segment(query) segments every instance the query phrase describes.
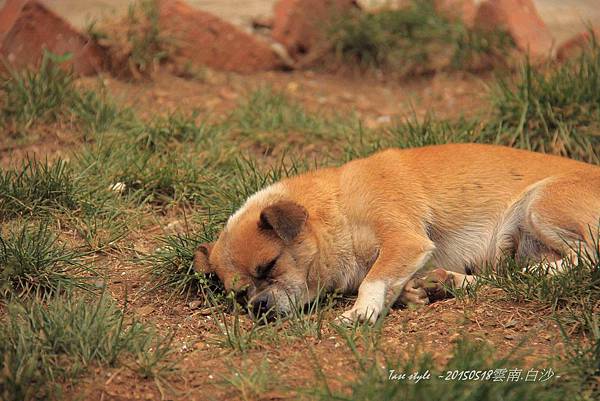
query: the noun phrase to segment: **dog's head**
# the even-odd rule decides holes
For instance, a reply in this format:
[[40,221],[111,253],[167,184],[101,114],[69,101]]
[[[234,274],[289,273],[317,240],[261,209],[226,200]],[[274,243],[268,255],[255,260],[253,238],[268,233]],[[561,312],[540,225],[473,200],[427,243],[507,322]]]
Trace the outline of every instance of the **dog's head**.
[[269,310],[279,314],[285,314],[295,306],[301,306],[315,297],[318,284],[311,273],[311,265],[317,250],[316,241],[312,232],[307,209],[298,203],[286,200],[278,200],[267,206],[253,205],[247,207],[234,220],[230,220],[215,242],[201,245],[196,252],[194,258],[194,265],[197,271],[204,273],[215,273],[223,283],[226,289],[245,296],[248,301],[249,309],[256,315],[260,315]]

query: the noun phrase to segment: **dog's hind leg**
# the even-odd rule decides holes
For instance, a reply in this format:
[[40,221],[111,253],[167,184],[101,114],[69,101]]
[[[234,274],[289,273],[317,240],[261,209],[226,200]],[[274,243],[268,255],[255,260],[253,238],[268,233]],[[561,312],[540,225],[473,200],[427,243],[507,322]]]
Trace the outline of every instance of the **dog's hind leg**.
[[413,304],[422,305],[431,302],[452,297],[452,290],[466,287],[473,284],[476,280],[476,276],[449,271],[442,268],[437,268],[427,273],[424,277],[411,279],[405,286],[398,300],[406,305]]
[[600,174],[586,173],[580,173],[576,175],[567,175],[555,178],[539,187],[526,208],[523,225],[524,230],[542,244],[548,251],[545,260],[540,261],[554,267],[558,271],[563,268],[562,258],[569,257],[573,263],[578,255],[584,254],[597,258],[600,254],[598,233],[600,229]]

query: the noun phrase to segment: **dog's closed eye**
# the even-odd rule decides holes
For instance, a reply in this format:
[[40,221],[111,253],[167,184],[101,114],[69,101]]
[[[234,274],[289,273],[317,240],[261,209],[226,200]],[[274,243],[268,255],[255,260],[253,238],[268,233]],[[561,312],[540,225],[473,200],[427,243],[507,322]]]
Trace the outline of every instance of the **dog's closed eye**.
[[275,266],[278,258],[274,258],[274,259],[264,264],[259,265],[256,269],[255,276],[258,279],[266,279],[269,275]]

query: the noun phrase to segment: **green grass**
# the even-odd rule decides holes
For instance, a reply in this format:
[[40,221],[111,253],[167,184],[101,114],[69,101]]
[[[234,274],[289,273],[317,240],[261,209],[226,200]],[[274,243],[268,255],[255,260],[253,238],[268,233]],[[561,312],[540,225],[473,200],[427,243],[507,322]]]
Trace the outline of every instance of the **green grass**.
[[[412,357],[405,359],[387,355],[373,354],[369,357],[361,356],[355,374],[355,379],[347,382],[342,391],[332,389],[326,379],[321,377],[321,388],[316,391],[313,387],[305,390],[317,399],[330,400],[371,400],[375,399],[430,400],[503,400],[507,401],[534,400],[563,400],[569,393],[556,385],[558,378],[553,378],[545,382],[526,382],[524,379],[528,371],[518,359],[513,356],[502,358],[495,355],[494,351],[485,345],[472,342],[463,338],[457,342],[450,359],[442,368],[432,360],[431,355],[414,352]],[[497,369],[522,369],[522,377],[521,381],[493,381],[493,372]],[[446,380],[447,372],[460,371],[482,371],[480,377],[490,376],[490,380]],[[432,374],[430,379],[424,379],[416,383],[408,377],[415,372]],[[393,378],[394,374],[398,375],[407,374],[404,379]],[[347,344],[351,349],[357,347],[350,340]]]
[[73,89],[73,77],[60,68],[49,53],[46,53],[39,70],[26,70],[22,72],[11,71],[9,77],[3,77],[0,88],[6,97],[4,101],[2,112],[4,119],[13,119],[28,126],[36,122],[53,122],[59,119],[64,111],[64,104],[73,100],[75,93]]
[[[275,344],[280,344],[283,339],[279,335],[279,329],[281,322],[276,322],[272,324],[267,324],[260,322],[253,321],[236,301],[232,294],[222,297],[211,295],[207,298],[208,302],[212,305],[211,310],[216,332],[208,341],[220,348],[243,354],[253,349],[264,349]],[[232,306],[228,308],[224,302]]]
[[564,341],[566,346],[567,353],[565,357],[559,358],[566,368],[568,375],[568,383],[574,387],[575,392],[580,400],[596,400],[600,395],[600,323],[598,320],[598,314],[597,312],[591,316],[596,322],[592,325],[596,329],[583,344],[580,341],[571,339],[569,333],[563,332]]
[[388,131],[394,146],[402,148],[408,148],[435,145],[439,145],[449,143],[466,143],[470,142],[489,143],[494,143],[498,142],[494,138],[483,133],[480,125],[472,121],[461,119],[453,122],[436,119],[434,116],[428,115],[421,122],[415,119],[390,127]]
[[128,202],[139,205],[147,204],[163,209],[179,204],[195,204],[205,201],[209,194],[214,194],[217,184],[224,179],[222,172],[230,164],[234,149],[221,146],[223,141],[227,139],[221,127],[198,121],[198,115],[173,114],[164,117],[160,116],[148,121],[141,120],[134,116],[120,124],[118,128],[109,133],[96,137],[94,142],[83,148],[77,156],[77,166],[82,172],[82,178],[89,186],[101,184],[105,189],[117,186],[118,190],[114,191]]
[[292,100],[283,93],[268,87],[264,87],[251,92],[249,96],[240,102],[229,118],[233,125],[237,127],[242,133],[254,133],[258,131],[272,132],[297,132],[319,134],[323,134],[327,123],[324,118],[314,113],[308,113],[302,105]]
[[537,70],[527,60],[518,74],[511,80],[499,79],[490,94],[492,106],[491,112],[478,119],[440,120],[430,115],[420,121],[416,119],[400,122],[378,131],[363,130],[359,138],[349,136],[346,154],[350,157],[366,155],[379,149],[391,146],[403,148],[447,143],[468,142],[491,143],[564,156],[600,165],[600,135],[598,131],[600,120],[600,47],[593,41],[588,49],[577,59],[551,69]]
[[494,115],[491,125],[493,129],[504,131],[502,142],[510,146],[524,147],[537,151],[553,153],[575,158],[598,164],[600,160],[600,134],[598,134],[600,117],[600,46],[594,41],[584,53],[577,59],[549,70],[535,70],[528,61],[514,81],[500,80],[492,96]]
[[189,227],[184,232],[166,236],[159,238],[159,245],[155,251],[144,260],[149,264],[149,273],[153,278],[156,288],[163,287],[168,287],[177,293],[189,295],[193,294],[198,295],[204,291],[214,292],[222,289],[215,277],[206,277],[197,273],[193,266],[193,259],[194,253],[200,244],[216,240],[216,225],[209,222],[200,229],[191,234]]
[[29,303],[12,302],[7,305],[7,312],[0,327],[0,358],[3,362],[3,368],[0,374],[0,395],[3,400],[38,399],[61,399],[61,382],[75,379],[94,366],[114,367],[123,365],[132,369],[144,377],[160,378],[173,370],[173,362],[171,357],[170,336],[159,335],[153,328],[125,318],[123,311],[112,301],[104,295],[96,300],[70,295],[36,300]]
[[120,118],[120,113],[114,104],[108,101],[103,94],[92,91],[80,90],[75,85],[73,75],[61,67],[61,63],[69,59],[71,55],[59,56],[46,52],[39,68],[35,70],[26,69],[19,71],[10,69],[8,74],[0,77],[0,94],[2,98],[0,102],[0,125],[23,135],[34,126],[43,124],[62,123],[77,127],[81,127],[85,133],[90,131],[99,132],[108,129],[114,122]]
[[240,367],[229,365],[230,375],[223,375],[223,387],[227,389],[233,388],[242,400],[246,401],[260,399],[270,389],[276,386],[276,381],[271,374],[268,360],[264,359],[259,365],[252,366],[248,363]]
[[239,304],[246,301],[236,298],[234,293],[225,293],[219,283],[212,283],[208,285],[203,285],[200,289],[205,308],[210,310],[216,333],[209,338],[209,342],[220,348],[240,354],[244,354],[251,350],[264,350],[274,345],[291,344],[299,340],[309,343],[313,341],[322,341],[324,333],[328,332],[327,321],[335,315],[336,295],[322,293],[314,300],[305,305],[297,305],[289,314],[269,322],[265,317],[253,317],[247,313],[246,305]]
[[75,182],[75,177],[70,165],[66,162],[60,159],[52,163],[40,161],[34,158],[27,158],[22,161],[20,166],[10,169],[0,171],[0,220],[5,220],[21,216],[47,214],[52,211],[61,210],[72,210],[78,207],[78,188]]
[[91,276],[95,275],[94,270],[86,265],[82,259],[83,255],[80,251],[70,248],[60,241],[51,226],[46,222],[36,222],[31,224],[24,223],[20,228],[4,229],[0,236],[0,296],[6,298],[12,296],[20,296],[43,293],[55,293],[61,288],[70,288],[74,287],[89,288],[87,281]]
[[499,32],[486,32],[470,29],[458,21],[452,21],[437,13],[432,0],[413,0],[408,7],[395,10],[383,10],[375,13],[351,12],[341,17],[330,29],[330,37],[333,43],[335,54],[344,62],[352,65],[356,63],[365,68],[382,68],[400,75],[409,75],[429,73],[443,69],[478,69],[490,66],[492,60],[496,65],[504,63],[508,49],[512,46],[508,36]]
[[536,301],[546,305],[555,312],[560,321],[568,326],[571,332],[582,331],[589,334],[600,333],[600,325],[596,315],[600,307],[600,247],[597,247],[596,254],[590,254],[582,250],[576,250],[577,259],[575,261],[568,258],[563,259],[563,271],[553,274],[547,273],[552,267],[545,264],[528,264],[527,262],[508,259],[498,265],[493,272],[489,269],[484,269],[481,275],[481,280],[487,284],[504,290],[508,297],[516,302]]
[[158,152],[124,141],[122,136],[107,138],[103,141],[92,145],[81,153],[79,157],[79,162],[88,180],[97,183],[101,183],[106,189],[113,188],[116,195],[120,195],[124,200],[140,205],[147,204],[159,207],[166,207],[175,203],[195,203],[206,186],[215,180],[213,172],[207,166],[208,162],[201,157],[197,157],[192,150],[176,149]]
[[76,230],[89,249],[97,251],[109,246],[124,235],[128,226],[128,217],[124,212],[125,206],[114,192],[109,190],[108,185],[98,185],[97,178],[86,182],[86,173],[74,173],[78,169],[72,164],[59,159],[53,162],[43,161],[28,157],[12,168],[0,171],[0,221],[7,221],[22,218],[52,218]]
[[103,199],[99,197],[88,202],[83,200],[80,205],[81,209],[77,212],[69,213],[60,219],[65,221],[66,225],[74,230],[83,242],[86,249],[95,252],[103,252],[112,249],[117,249],[119,241],[127,236],[128,232],[132,227],[134,218],[139,217],[139,212],[135,210],[128,210],[111,199],[107,197]]
[[[598,313],[600,309],[600,246],[597,253],[591,254],[578,250],[577,262],[564,258],[564,271],[553,275],[548,273],[548,266],[540,265],[529,265],[514,260],[508,259],[497,267],[493,273],[486,268],[480,278],[483,284],[502,289],[510,300],[517,302],[535,301],[547,307],[561,328],[568,353],[562,359],[572,371],[568,381],[578,387],[583,399],[593,399],[600,395],[600,334],[600,321]],[[579,339],[573,339],[573,335],[578,335]]]
[[206,145],[208,142],[213,141],[222,134],[219,126],[207,124],[205,121],[196,122],[199,118],[198,113],[193,112],[190,116],[179,113],[170,114],[166,116],[159,116],[147,122],[144,122],[133,119],[124,127],[125,136],[132,138],[135,143],[142,149],[147,149],[155,151],[159,151],[179,143],[189,143]]
[[285,143],[287,148],[301,152],[303,144],[307,141],[314,143],[326,143],[333,142],[341,136],[349,135],[360,127],[360,121],[354,116],[341,116],[335,113],[310,112],[298,101],[292,99],[283,92],[267,87],[261,87],[251,93],[237,105],[224,124],[225,129],[233,130],[236,135],[235,140],[247,139],[262,147],[266,155],[270,154],[276,146]]
[[[154,64],[160,62],[165,59],[168,55],[164,49],[164,44],[165,40],[161,34],[158,24],[159,13],[157,0],[140,0],[139,2],[130,5],[128,14],[129,24],[128,38],[131,45],[131,51],[130,60],[140,72],[147,73]],[[143,26],[140,33],[139,26]]]
[[[512,82],[502,82],[494,95],[493,111],[478,119],[441,120],[431,115],[422,120],[412,119],[378,129],[366,129],[356,117],[308,111],[302,104],[273,89],[262,88],[250,94],[223,121],[213,122],[197,114],[170,114],[145,120],[106,101],[103,93],[79,91],[71,75],[60,70],[51,59],[39,71],[7,76],[0,93],[3,123],[32,128],[40,124],[68,124],[86,140],[69,161],[44,162],[31,158],[0,173],[0,218],[5,225],[0,240],[0,262],[3,298],[11,298],[0,331],[0,352],[6,368],[0,373],[0,399],[45,398],[59,394],[60,384],[84,374],[90,367],[123,366],[134,369],[142,377],[160,378],[172,371],[171,336],[158,336],[154,330],[124,318],[124,311],[105,298],[61,296],[32,303],[24,296],[20,305],[13,296],[52,293],[86,284],[93,273],[84,255],[118,249],[120,260],[132,255],[133,263],[146,264],[153,289],[167,288],[178,297],[198,297],[211,312],[215,327],[209,341],[238,355],[301,342],[308,346],[332,334],[343,339],[356,359],[352,379],[339,392],[321,375],[321,387],[307,392],[322,399],[378,399],[383,397],[413,399],[566,399],[563,390],[569,388],[583,400],[594,400],[597,390],[599,344],[598,311],[598,265],[583,261],[565,276],[547,277],[532,269],[522,274],[519,265],[509,266],[488,283],[502,288],[516,302],[541,302],[554,312],[565,333],[567,351],[560,362],[566,378],[564,388],[527,383],[503,384],[487,382],[429,382],[417,385],[387,380],[388,369],[430,369],[437,372],[440,367],[424,356],[409,361],[382,354],[381,319],[374,328],[363,324],[345,328],[326,324],[343,310],[333,297],[318,300],[269,325],[252,320],[230,294],[225,294],[215,277],[197,275],[192,266],[193,252],[200,243],[214,240],[228,216],[250,195],[277,180],[326,164],[337,164],[389,146],[409,147],[456,142],[496,143],[559,154],[598,163],[597,123],[600,86],[597,55],[593,49],[574,63],[542,74],[527,66]],[[448,69],[455,60],[469,60],[471,50],[486,54],[484,38],[431,15],[427,9],[413,9],[395,14],[382,14],[355,21],[358,50],[344,50],[351,59],[384,68],[398,57],[430,67],[428,56],[441,44],[449,48]],[[150,220],[180,218],[184,215],[185,231],[159,236],[157,250],[136,260],[127,238],[132,227],[144,229]],[[519,361],[496,359],[489,349],[461,341],[446,368],[487,369]],[[234,367],[226,378],[241,398],[251,399],[264,390],[265,367],[248,368]],[[318,160],[313,163],[302,153],[305,143],[315,145]],[[133,67],[135,71],[150,72],[153,56]],[[275,146],[291,149],[282,155],[269,153]],[[60,239],[68,237],[78,244],[69,248]],[[264,145],[263,152],[246,146]]]

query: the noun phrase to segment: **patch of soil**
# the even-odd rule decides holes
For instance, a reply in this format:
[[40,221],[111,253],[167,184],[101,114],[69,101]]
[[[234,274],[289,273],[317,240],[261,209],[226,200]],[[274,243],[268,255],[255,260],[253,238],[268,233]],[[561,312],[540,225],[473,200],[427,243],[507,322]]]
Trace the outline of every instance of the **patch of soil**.
[[[98,88],[99,78],[112,99],[122,106],[133,108],[141,118],[150,119],[160,114],[200,112],[200,117],[213,121],[221,121],[254,90],[267,87],[283,92],[291,99],[300,103],[310,111],[331,116],[357,116],[369,129],[391,124],[397,120],[420,118],[432,113],[438,118],[472,117],[485,113],[487,102],[486,85],[492,76],[477,76],[469,74],[440,74],[403,81],[389,81],[370,76],[354,74],[334,74],[310,71],[280,72],[265,72],[245,76],[206,69],[196,79],[186,79],[175,76],[166,71],[157,74],[153,80],[132,83],[107,76],[79,78],[76,85],[92,90]],[[81,135],[69,126],[37,126],[24,135],[8,135],[0,138],[0,166],[4,167],[34,153],[39,158],[68,158],[70,152],[80,145]],[[315,154],[315,146],[305,143],[302,134],[292,134],[289,142],[302,144],[304,153],[311,157]],[[264,156],[265,148],[250,143],[246,148],[258,156]],[[281,144],[277,150],[269,152],[275,157],[284,152],[285,144]]]
[[[300,338],[281,345],[265,343],[261,347],[242,354],[219,348],[206,341],[218,334],[213,317],[200,310],[190,308],[188,298],[170,295],[165,289],[147,293],[151,282],[143,268],[131,261],[134,255],[151,252],[157,245],[157,239],[169,223],[182,218],[175,212],[163,216],[157,216],[123,241],[128,244],[123,251],[100,257],[95,263],[103,268],[111,295],[123,305],[127,297],[127,313],[156,325],[161,333],[175,332],[174,345],[181,370],[163,380],[143,379],[126,367],[93,370],[90,374],[67,386],[65,398],[114,400],[176,399],[180,400],[241,399],[240,393],[226,384],[223,378],[232,375],[228,366],[240,368],[258,366],[265,358],[270,364],[270,376],[275,382],[271,391],[263,395],[262,399],[296,399],[298,389],[317,383],[314,366],[320,366],[332,389],[341,388],[343,382],[356,376],[356,361],[335,331],[325,323],[322,338]],[[179,78],[167,73],[158,74],[152,82],[129,83],[111,78],[102,78],[107,89],[117,102],[134,108],[144,119],[173,112],[185,113],[197,110],[208,119],[222,120],[248,94],[260,87],[269,86],[283,91],[310,110],[333,115],[355,113],[369,126],[389,124],[396,119],[420,117],[432,112],[439,118],[455,118],[462,115],[473,116],[486,111],[485,85],[488,77],[452,74],[401,82],[380,80],[373,77],[328,74],[316,72],[268,72],[247,76],[207,71],[201,78],[192,80]],[[436,303],[417,310],[401,309],[393,310],[385,321],[382,351],[390,355],[406,355],[416,343],[420,352],[430,352],[438,363],[448,360],[455,340],[462,335],[494,345],[500,354],[507,354],[523,339],[527,340],[523,348],[527,352],[526,363],[534,366],[546,356],[561,354],[559,331],[544,308],[534,303],[518,304],[505,300],[502,293],[491,291],[480,296],[476,303],[452,299]],[[30,138],[11,153],[12,144],[4,138],[0,140],[2,164],[22,158],[28,152],[34,152],[40,157],[55,157],[75,148],[79,143],[76,136],[61,136],[57,130],[46,129],[39,136]],[[94,88],[98,79],[84,78],[77,82],[85,87]],[[332,321],[345,307],[341,305],[326,315],[326,322]]]
[[35,156],[40,160],[47,158],[51,161],[60,158],[65,160],[70,158],[73,150],[81,145],[80,138],[80,134],[76,133],[70,128],[56,124],[52,125],[38,126],[32,129],[23,130],[13,127],[5,127],[5,131],[0,139],[0,168],[7,168],[17,165],[22,160],[26,158]]
[[[256,368],[265,360],[269,363],[269,377],[273,382],[272,390],[261,395],[260,399],[297,399],[301,390],[320,384],[316,372],[318,367],[327,378],[331,390],[342,390],[344,383],[357,377],[357,361],[340,336],[326,323],[320,340],[314,337],[300,338],[290,341],[280,340],[280,344],[266,344],[241,354],[217,347],[209,341],[216,335],[214,318],[204,312],[191,310],[182,298],[170,298],[165,293],[158,296],[154,294],[134,298],[129,306],[138,316],[152,321],[162,330],[176,330],[175,344],[181,370],[162,383],[150,380],[142,380],[133,372],[122,368],[95,372],[77,386],[77,392],[87,399],[126,400],[159,399],[163,391],[168,391],[167,399],[187,400],[222,399],[245,399],[240,392],[227,385],[225,378],[232,375],[230,366],[242,370]],[[452,299],[439,302],[417,309],[394,309],[386,319],[379,354],[409,358],[414,353],[430,353],[436,363],[441,366],[447,362],[457,339],[466,336],[472,340],[486,343],[496,348],[498,357],[507,356],[521,343],[517,356],[523,357],[524,364],[520,368],[546,368],[548,355],[561,355],[563,351],[559,329],[551,318],[547,309],[535,303],[516,304],[507,300],[499,289],[484,292],[476,302]],[[326,321],[332,321],[345,307],[341,305],[327,313]],[[130,271],[129,284],[135,283],[135,273]]]
[[[467,74],[438,74],[432,77],[416,78],[404,81],[389,81],[359,74],[333,74],[310,71],[278,72],[266,72],[245,76],[205,70],[203,75],[197,79],[183,79],[167,73],[158,74],[152,81],[144,83],[130,83],[109,78],[103,79],[109,93],[122,103],[135,109],[144,116],[151,116],[157,113],[188,112],[195,110],[212,117],[225,114],[230,111],[252,91],[264,87],[270,87],[283,92],[292,99],[299,101],[311,111],[332,115],[337,114],[343,115],[353,113],[365,120],[366,124],[376,126],[380,117],[390,117],[379,121],[420,117],[432,112],[439,118],[450,118],[462,116],[472,116],[482,112],[487,104],[486,84],[492,76],[478,76]],[[89,78],[80,81],[92,86],[97,82]]]
[[[155,325],[160,333],[174,332],[175,358],[180,361],[178,372],[160,379],[141,379],[138,374],[125,367],[106,369],[95,369],[68,390],[66,399],[76,395],[87,399],[110,400],[146,400],[153,399],[195,400],[246,399],[238,390],[227,384],[226,379],[233,375],[232,368],[249,371],[267,360],[269,369],[270,390],[261,395],[260,399],[295,400],[302,394],[303,389],[321,384],[316,373],[318,368],[324,373],[332,390],[344,390],[344,384],[356,377],[358,370],[357,361],[343,340],[328,323],[350,306],[350,302],[340,301],[334,309],[326,312],[321,338],[312,337],[257,341],[258,347],[242,353],[219,347],[214,342],[220,335],[213,315],[204,308],[197,309],[189,304],[195,297],[174,296],[164,289],[148,292],[152,284],[143,267],[131,263],[132,254],[128,252],[121,255],[108,256],[99,261],[106,269],[109,291],[133,316]],[[550,315],[548,308],[534,302],[516,303],[508,300],[502,291],[495,289],[483,289],[475,300],[448,299],[415,309],[393,309],[386,318],[378,354],[390,357],[410,358],[413,353],[429,353],[440,367],[450,358],[456,340],[465,336],[472,341],[485,343],[495,348],[497,357],[503,357],[515,352],[523,362],[520,368],[548,368],[548,355],[560,356],[564,353],[560,330]],[[159,218],[156,224],[134,232],[128,237],[129,248],[140,254],[149,253],[158,246],[156,239],[176,219],[177,213]],[[241,316],[242,325],[249,328],[250,322],[246,316]],[[359,338],[357,342],[361,351],[365,348]]]

